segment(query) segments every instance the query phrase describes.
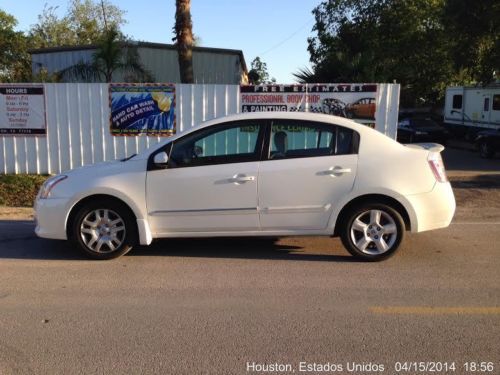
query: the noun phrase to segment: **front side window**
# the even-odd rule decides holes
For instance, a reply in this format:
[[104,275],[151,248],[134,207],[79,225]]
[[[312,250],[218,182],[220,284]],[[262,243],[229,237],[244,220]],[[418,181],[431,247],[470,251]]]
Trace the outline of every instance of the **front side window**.
[[292,158],[313,157],[335,155],[357,153],[357,133],[350,129],[338,126],[311,122],[287,120],[273,121],[271,131],[271,135],[269,155],[269,159],[281,159]]
[[169,159],[169,167],[183,167],[218,164],[243,162],[259,160],[260,156],[260,150],[258,145],[262,136],[263,128],[259,122],[239,121],[240,122],[228,123],[207,128],[186,136],[175,141]]

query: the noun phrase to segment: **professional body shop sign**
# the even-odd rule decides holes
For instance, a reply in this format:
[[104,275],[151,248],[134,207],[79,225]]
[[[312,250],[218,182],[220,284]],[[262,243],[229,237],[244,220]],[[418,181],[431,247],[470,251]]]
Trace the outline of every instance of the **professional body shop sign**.
[[377,85],[373,84],[295,84],[291,85],[240,85],[241,112],[275,111],[294,112],[309,112],[329,114],[349,118],[362,123],[374,125],[375,120]]
[[0,85],[0,135],[46,135],[45,99],[43,86]]
[[111,112],[110,125],[110,130],[112,135],[125,135],[130,136],[137,135],[168,136],[175,133],[175,85],[167,84],[110,84],[109,91]]

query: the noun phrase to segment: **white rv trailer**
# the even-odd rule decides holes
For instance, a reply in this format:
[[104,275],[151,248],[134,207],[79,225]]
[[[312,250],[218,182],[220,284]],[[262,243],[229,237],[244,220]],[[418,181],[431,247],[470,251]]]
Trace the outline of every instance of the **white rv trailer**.
[[446,90],[444,113],[444,122],[455,134],[470,135],[474,135],[477,131],[487,129],[500,129],[500,85],[483,87],[448,87]]

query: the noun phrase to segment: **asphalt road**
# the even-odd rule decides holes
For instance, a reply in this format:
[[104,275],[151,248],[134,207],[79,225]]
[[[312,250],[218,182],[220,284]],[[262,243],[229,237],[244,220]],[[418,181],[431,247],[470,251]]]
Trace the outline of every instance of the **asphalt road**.
[[[247,363],[290,365],[296,373],[319,373],[315,371],[300,372],[300,362],[337,365],[344,370],[325,373],[395,373],[394,366],[403,361],[438,361],[456,364],[455,373],[465,373],[463,366],[466,361],[493,362],[494,373],[500,373],[500,248],[498,241],[500,222],[496,217],[471,220],[461,215],[448,229],[408,236],[401,252],[388,261],[373,264],[353,261],[336,238],[290,238],[277,241],[248,239],[219,240],[165,240],[140,248],[115,261],[99,262],[82,259],[66,243],[39,239],[34,236],[32,222],[0,221],[0,374],[201,374],[266,373],[247,371]],[[366,366],[384,366],[384,372],[347,372],[347,362]]]

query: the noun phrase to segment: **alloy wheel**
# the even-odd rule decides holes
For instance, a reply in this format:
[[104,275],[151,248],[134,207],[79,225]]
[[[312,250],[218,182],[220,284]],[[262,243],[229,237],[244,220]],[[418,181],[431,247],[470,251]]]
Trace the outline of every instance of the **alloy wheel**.
[[94,252],[101,253],[110,253],[115,251],[123,245],[126,237],[126,230],[125,223],[121,216],[114,211],[109,209],[96,209],[89,212],[83,219],[80,226],[80,235],[83,242],[88,249]]
[[358,250],[366,254],[373,255],[378,255],[388,252],[394,245],[398,236],[398,228],[392,216],[383,210],[374,209],[363,212],[357,216],[351,224],[350,235],[352,242]]

